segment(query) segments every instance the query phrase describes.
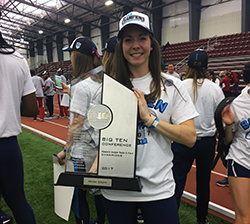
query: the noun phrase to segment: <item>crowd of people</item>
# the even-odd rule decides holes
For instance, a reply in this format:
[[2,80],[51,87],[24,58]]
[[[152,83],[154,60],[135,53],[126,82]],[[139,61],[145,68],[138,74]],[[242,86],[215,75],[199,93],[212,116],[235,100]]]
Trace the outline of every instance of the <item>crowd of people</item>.
[[[105,189],[96,189],[91,191],[95,199],[97,218],[94,222],[89,220],[89,208],[86,196],[87,189],[75,188],[72,208],[77,224],[104,224],[106,215],[110,224],[137,224],[138,212],[141,220],[149,224],[159,223],[180,224],[178,211],[187,176],[195,160],[197,169],[196,178],[197,203],[196,208],[197,224],[208,224],[207,214],[210,195],[210,185],[211,166],[216,152],[216,127],[213,115],[218,105],[224,98],[232,95],[230,89],[232,84],[236,99],[222,111],[222,117],[225,127],[225,141],[231,143],[228,155],[228,177],[236,218],[235,223],[250,223],[249,205],[250,201],[249,193],[250,189],[250,114],[248,105],[250,101],[250,62],[245,65],[243,72],[243,78],[247,85],[239,95],[239,83],[240,75],[227,69],[216,76],[214,71],[209,71],[208,56],[205,50],[198,49],[190,53],[185,76],[178,74],[172,63],[168,64],[166,73],[162,72],[161,52],[159,44],[154,37],[148,15],[134,11],[120,19],[118,36],[107,39],[102,57],[98,54],[96,45],[87,37],[77,37],[65,51],[69,51],[73,70],[73,78],[69,86],[63,73],[63,69],[59,68],[56,73],[60,80],[56,81],[47,70],[38,75],[29,70],[26,61],[0,37],[0,84],[4,82],[0,89],[1,116],[0,123],[0,191],[11,210],[17,223],[36,223],[33,211],[26,200],[23,189],[23,168],[21,154],[16,138],[21,132],[21,116],[31,116],[36,122],[38,113],[41,122],[47,119],[71,116],[67,142],[63,150],[57,154],[58,162],[63,166],[67,153],[70,153],[70,158],[74,163],[77,172],[97,173],[99,132],[89,124],[87,117],[88,112],[93,106],[101,103],[102,76],[104,71],[125,86],[132,90],[137,98],[139,110],[138,121],[138,135],[144,136],[145,144],[137,144],[136,167],[136,175],[140,180],[142,187],[140,192]],[[58,116],[54,116],[54,94],[57,94],[60,112]],[[0,224],[6,223],[12,218],[0,211]],[[71,100],[67,105],[62,102],[65,95]],[[163,102],[164,107],[150,106],[157,102]],[[13,181],[4,181],[9,174],[13,177]],[[8,77],[16,75],[16,83]],[[7,92],[10,96],[8,100],[3,96]],[[10,161],[16,165],[11,166]],[[11,120],[11,124],[6,122]]]

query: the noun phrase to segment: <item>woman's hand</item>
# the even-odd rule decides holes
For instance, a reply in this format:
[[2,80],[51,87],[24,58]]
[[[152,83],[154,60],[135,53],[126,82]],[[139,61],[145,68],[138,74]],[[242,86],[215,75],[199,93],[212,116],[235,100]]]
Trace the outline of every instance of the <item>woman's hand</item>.
[[69,95],[70,95],[70,87],[66,84],[62,82],[59,84],[62,84],[63,88],[64,89],[59,89],[60,92],[65,93]]
[[57,154],[57,159],[60,165],[64,165],[65,164],[64,160],[66,156],[66,152],[64,152],[63,150]]
[[148,106],[144,95],[143,92],[135,88],[132,88],[138,100],[139,112],[140,117],[143,121],[145,124],[150,119],[150,115],[148,110]]

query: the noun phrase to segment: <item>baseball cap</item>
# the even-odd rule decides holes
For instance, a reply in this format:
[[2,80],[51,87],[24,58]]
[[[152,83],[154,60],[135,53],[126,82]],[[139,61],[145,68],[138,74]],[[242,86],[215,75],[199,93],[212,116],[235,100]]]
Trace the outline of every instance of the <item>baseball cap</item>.
[[150,26],[150,23],[149,18],[146,14],[140,13],[136,11],[131,11],[120,19],[119,26],[119,31],[118,36],[120,39],[122,31],[127,25],[137,25],[142,27],[152,34],[153,34],[152,30]]
[[60,68],[56,71],[59,72],[63,72],[63,70],[64,69]]
[[86,55],[93,56],[95,53],[98,57],[100,55],[97,53],[97,49],[95,44],[87,37],[83,36],[80,36],[75,39],[70,46],[62,49],[64,51],[70,51],[68,52],[76,51]]
[[49,72],[45,70],[42,74],[43,75],[44,75],[48,74],[49,76]]
[[102,50],[102,52],[106,51],[112,53],[116,52],[115,51],[116,44],[118,43],[118,39],[117,36],[113,36],[113,37],[108,38],[105,43],[105,46]]
[[[198,49],[196,50],[191,52],[188,59],[188,66],[192,68],[201,69],[207,69],[208,61],[208,56],[206,51],[202,49]],[[201,65],[199,66],[193,64],[196,62],[196,61],[201,63]]]
[[213,70],[211,70],[208,72],[210,75],[214,75],[215,74]]

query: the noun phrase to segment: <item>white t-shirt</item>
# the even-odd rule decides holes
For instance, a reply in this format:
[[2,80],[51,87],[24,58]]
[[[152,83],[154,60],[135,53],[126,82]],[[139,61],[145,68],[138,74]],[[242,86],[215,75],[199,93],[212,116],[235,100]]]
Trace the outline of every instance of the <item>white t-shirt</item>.
[[21,116],[20,109],[21,101],[22,97],[30,94],[35,92],[35,88],[32,82],[29,68],[27,62],[17,51],[12,54],[0,54],[0,116],[0,138],[15,136],[19,135],[22,132],[21,127]]
[[44,97],[43,91],[43,87],[45,84],[44,80],[40,77],[38,76],[33,76],[32,79],[34,85],[36,89],[36,97]]
[[71,156],[77,158],[84,158],[87,172],[91,167],[98,152],[99,136],[99,131],[91,127],[88,121],[87,116],[88,111],[95,105],[101,103],[101,89],[102,83],[95,82],[90,77],[78,83],[74,87],[74,93],[72,96],[70,107],[70,112],[76,113],[84,116],[84,124],[80,134],[78,138],[74,142],[71,153]]
[[226,158],[227,160],[230,159],[234,160],[236,162],[249,170],[250,170],[250,109],[249,111],[250,105],[250,96],[248,92],[247,91],[243,91],[239,96],[237,96],[231,104],[230,107],[234,115],[233,133],[235,131],[235,135],[229,149],[229,152]]
[[[189,78],[190,79],[186,79],[182,82],[187,89],[191,98],[195,105],[196,110],[199,114],[199,116],[194,119],[196,129],[197,137],[203,137],[214,136],[216,132],[216,128],[214,118],[214,113],[219,103],[224,99],[224,95],[223,92],[220,87],[216,84],[207,79],[204,79],[204,81],[201,87],[198,87],[198,97],[196,102],[194,102],[193,85],[193,79]],[[200,78],[198,81],[200,84],[202,81]]]
[[173,76],[180,79],[180,75],[178,73],[174,72],[171,74],[168,72],[165,74],[172,76]]
[[50,96],[54,96],[53,83],[53,82],[50,77],[46,79],[45,82],[45,87],[49,87],[48,88],[44,93],[45,95]]
[[[105,198],[116,201],[146,201],[159,200],[169,198],[174,195],[175,185],[172,172],[172,166],[173,154],[171,148],[171,140],[163,136],[151,128],[147,128],[144,123],[140,120],[138,126],[138,136],[136,172],[136,176],[140,177],[142,188],[141,192],[102,189],[102,193]],[[149,112],[158,118],[172,124],[178,124],[198,116],[190,97],[181,80],[169,75],[162,73],[164,77],[172,80],[177,89],[173,85],[165,84],[166,88],[166,93],[162,86],[162,90],[160,100],[148,102]],[[143,77],[134,79],[132,81],[133,86],[147,95],[150,91],[149,86],[152,79],[151,72]]]

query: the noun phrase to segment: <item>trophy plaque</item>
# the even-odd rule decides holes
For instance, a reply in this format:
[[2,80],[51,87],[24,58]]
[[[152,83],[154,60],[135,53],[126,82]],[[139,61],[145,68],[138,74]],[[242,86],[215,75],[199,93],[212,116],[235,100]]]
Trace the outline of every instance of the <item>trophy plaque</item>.
[[[86,172],[69,172],[66,168],[65,172],[61,173],[57,181],[56,185],[81,187],[84,188],[99,188],[125,190],[137,191],[141,191],[141,187],[139,178],[135,176],[137,143],[137,128],[138,106],[137,98],[133,92],[110,76],[103,72],[102,73],[102,87],[100,93],[100,103],[93,103],[87,114],[88,125],[96,131],[98,140],[98,155],[97,174]],[[97,157],[95,155],[92,161]]]

